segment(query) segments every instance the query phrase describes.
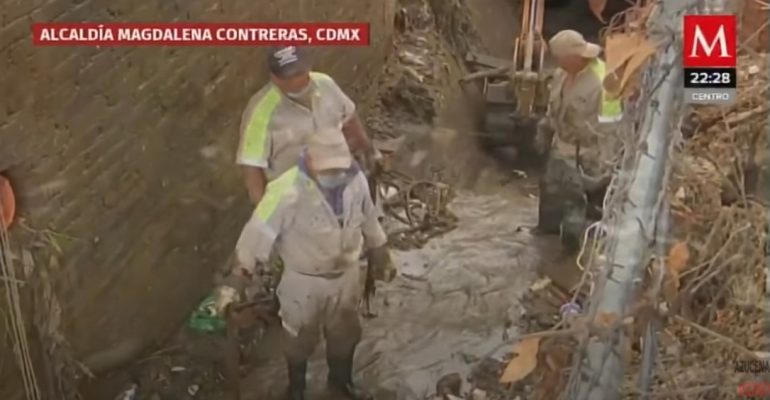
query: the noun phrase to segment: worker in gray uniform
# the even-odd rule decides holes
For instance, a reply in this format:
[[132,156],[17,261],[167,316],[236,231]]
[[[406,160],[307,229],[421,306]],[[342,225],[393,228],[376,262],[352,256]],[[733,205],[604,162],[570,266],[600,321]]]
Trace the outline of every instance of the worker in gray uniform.
[[560,234],[563,242],[569,249],[577,248],[587,225],[588,197],[597,193],[602,193],[609,181],[619,149],[617,128],[622,116],[621,102],[607,93],[603,84],[607,72],[605,64],[599,57],[602,50],[600,46],[587,42],[581,34],[573,30],[564,30],[553,36],[548,43],[549,50],[558,66],[551,83],[548,114],[539,122],[535,143],[539,152],[548,155],[546,170],[540,182],[540,194],[537,233]]
[[229,304],[238,300],[248,283],[266,275],[265,267],[273,250],[283,261],[284,268],[276,291],[280,306],[280,315],[283,327],[283,350],[288,362],[291,400],[305,399],[305,377],[308,359],[315,348],[320,334],[325,335],[330,387],[342,398],[360,400],[372,398],[352,381],[353,356],[361,335],[359,308],[363,292],[361,254],[368,252],[374,280],[391,281],[396,274],[386,245],[387,237],[378,220],[378,214],[372,201],[366,177],[351,155],[341,131],[323,130],[308,136],[307,147],[297,164],[269,183],[262,199],[243,230],[236,246],[237,264],[225,282],[217,291],[217,309],[222,313]]

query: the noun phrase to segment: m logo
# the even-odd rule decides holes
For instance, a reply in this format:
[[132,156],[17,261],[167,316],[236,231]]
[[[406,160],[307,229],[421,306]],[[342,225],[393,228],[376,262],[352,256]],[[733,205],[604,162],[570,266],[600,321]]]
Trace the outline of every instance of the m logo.
[[736,19],[735,15],[684,15],[684,48],[683,60],[685,68],[710,67],[720,67],[735,68],[737,59],[737,38]]

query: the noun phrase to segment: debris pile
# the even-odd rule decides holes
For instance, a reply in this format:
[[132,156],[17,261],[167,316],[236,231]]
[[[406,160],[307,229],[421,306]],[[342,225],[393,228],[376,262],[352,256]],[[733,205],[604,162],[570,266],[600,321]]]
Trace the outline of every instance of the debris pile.
[[662,366],[657,371],[660,382],[659,389],[672,395],[660,395],[653,398],[677,398],[685,392],[693,398],[705,395],[734,398],[738,383],[751,377],[736,373],[735,366],[741,361],[769,359],[770,354],[759,350],[767,348],[768,340],[765,336],[765,252],[767,241],[767,225],[766,208],[759,184],[767,167],[768,93],[767,56],[744,56],[739,62],[737,102],[729,107],[695,107],[691,120],[692,132],[685,132],[687,137],[675,164],[669,188],[673,235],[676,241],[669,251],[663,288],[663,299],[669,308],[669,323],[659,334]]
[[[425,0],[406,0],[398,4],[402,7],[396,12],[395,21],[394,54],[386,65],[377,85],[379,92],[373,103],[367,104],[366,126],[376,142],[400,143],[395,147],[400,148],[405,140],[414,144],[416,134],[406,135],[419,127],[431,126],[445,105],[447,84],[451,82],[452,67],[448,64],[452,59],[451,54],[461,52],[470,47],[474,37],[467,12],[458,13],[459,9],[468,10],[463,0],[454,0],[448,3]],[[418,178],[392,168],[388,168],[377,180],[383,205],[390,245],[397,250],[408,250],[422,247],[431,239],[453,230],[458,220],[447,207],[454,195],[453,191],[439,174]],[[397,149],[388,149],[386,153],[395,153]],[[423,149],[420,153],[428,154]]]

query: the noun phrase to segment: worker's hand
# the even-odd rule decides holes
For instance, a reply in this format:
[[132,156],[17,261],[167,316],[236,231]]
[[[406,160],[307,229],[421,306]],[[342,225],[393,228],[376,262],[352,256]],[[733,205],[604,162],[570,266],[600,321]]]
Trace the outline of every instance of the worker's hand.
[[241,294],[250,286],[254,286],[253,279],[251,275],[244,269],[236,267],[224,279],[221,284],[216,290],[215,294],[216,296],[215,307],[216,311],[219,315],[223,315],[228,305],[237,302],[241,300]]
[[390,255],[390,252],[387,246],[382,246],[370,250],[369,256],[373,275],[375,280],[390,282],[394,279],[397,274],[397,271]]
[[371,151],[372,157],[375,162],[381,162],[383,159],[383,155],[377,148],[373,147],[372,146]]
[[218,315],[224,315],[228,306],[241,300],[240,299],[239,290],[229,286],[224,285],[217,288],[216,291],[215,310]]
[[382,166],[383,156],[380,151],[373,147],[372,146],[369,150],[362,155],[362,166],[366,174],[372,174],[379,170]]

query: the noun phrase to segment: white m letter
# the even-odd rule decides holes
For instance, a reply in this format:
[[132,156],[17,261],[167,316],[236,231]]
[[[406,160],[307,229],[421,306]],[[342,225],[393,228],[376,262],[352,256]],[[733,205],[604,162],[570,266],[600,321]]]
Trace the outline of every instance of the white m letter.
[[698,57],[698,53],[697,51],[699,47],[703,49],[706,56],[710,56],[717,46],[719,44],[720,53],[719,58],[729,58],[725,30],[725,26],[720,26],[719,30],[711,43],[709,43],[699,26],[695,27],[694,39],[690,55],[693,59]]

